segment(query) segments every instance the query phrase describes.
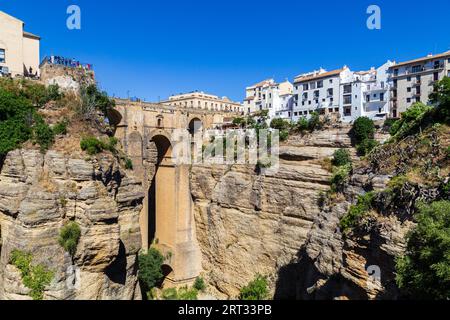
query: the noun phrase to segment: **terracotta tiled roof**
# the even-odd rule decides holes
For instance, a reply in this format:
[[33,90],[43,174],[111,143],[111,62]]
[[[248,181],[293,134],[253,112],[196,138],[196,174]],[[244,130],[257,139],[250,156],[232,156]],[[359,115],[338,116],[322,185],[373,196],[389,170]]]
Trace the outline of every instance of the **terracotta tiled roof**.
[[[254,88],[263,87],[265,85],[271,85],[271,83],[269,83],[273,80],[271,79],[267,79],[265,80],[260,82],[256,84],[249,87],[249,88],[253,88],[256,87]],[[275,83],[274,83],[272,84],[277,84]]]
[[313,80],[325,78],[338,75],[343,71],[346,69],[342,68],[340,69],[339,69],[323,73],[313,75],[305,76],[300,76],[296,77],[294,83],[299,83]]
[[243,101],[250,101],[255,99],[255,97],[251,96],[253,97],[248,97]]
[[406,65],[432,60],[441,58],[450,57],[450,51],[448,51],[444,53],[431,56],[424,57],[416,59],[403,62],[395,64],[389,68],[395,68]]

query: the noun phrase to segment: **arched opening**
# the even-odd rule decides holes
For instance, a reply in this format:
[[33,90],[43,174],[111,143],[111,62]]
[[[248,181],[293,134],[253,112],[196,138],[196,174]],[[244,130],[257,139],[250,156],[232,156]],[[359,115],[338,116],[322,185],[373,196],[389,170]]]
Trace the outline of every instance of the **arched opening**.
[[[150,141],[155,145],[157,152],[157,160],[155,164],[155,173],[149,189],[148,200],[148,244],[149,246],[156,242],[162,246],[173,243],[174,232],[172,232],[172,225],[176,219],[174,218],[175,212],[175,168],[172,162],[172,146],[170,140],[166,137],[162,135],[157,135]],[[166,251],[170,251],[169,247]]]
[[189,131],[191,135],[193,135],[197,133],[202,131],[203,129],[203,125],[202,121],[198,118],[193,118],[189,123],[188,127],[188,131]]

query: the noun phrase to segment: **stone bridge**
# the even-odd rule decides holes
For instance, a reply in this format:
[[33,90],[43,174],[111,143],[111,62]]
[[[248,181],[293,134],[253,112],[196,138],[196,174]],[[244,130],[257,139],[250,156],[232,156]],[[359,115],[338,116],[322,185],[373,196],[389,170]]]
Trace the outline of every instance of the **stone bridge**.
[[167,262],[163,267],[165,278],[169,283],[178,284],[189,283],[197,277],[201,270],[201,254],[197,242],[192,199],[190,189],[189,173],[190,167],[186,165],[176,165],[171,161],[172,155],[172,148],[171,135],[175,129],[183,129],[188,130],[192,133],[194,129],[194,122],[201,122],[203,129],[212,129],[222,125],[228,119],[233,118],[237,114],[195,109],[179,108],[147,103],[133,102],[126,100],[116,100],[116,113],[114,117],[117,124],[116,136],[121,142],[126,152],[133,163],[133,168],[137,177],[141,180],[147,192],[141,218],[142,245],[145,250],[153,244],[168,256]]

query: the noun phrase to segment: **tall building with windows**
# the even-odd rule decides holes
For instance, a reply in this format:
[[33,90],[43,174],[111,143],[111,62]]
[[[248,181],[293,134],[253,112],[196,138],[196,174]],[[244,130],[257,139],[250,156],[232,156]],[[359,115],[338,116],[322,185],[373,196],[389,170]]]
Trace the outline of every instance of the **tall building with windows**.
[[382,120],[388,118],[390,113],[389,107],[390,93],[388,81],[388,69],[394,64],[389,61],[377,69],[373,68],[368,71],[354,72],[351,77],[341,82],[340,95],[340,119],[345,122],[352,122],[360,117],[367,117],[373,120]]
[[0,12],[0,75],[23,76],[34,76],[39,75],[40,51],[40,37],[25,31],[24,28],[24,22],[1,11]]
[[269,118],[290,118],[292,109],[293,86],[291,82],[287,81],[278,83],[273,79],[268,79],[246,88],[246,98],[244,102],[244,107],[248,113],[252,113],[264,110],[268,110],[269,114]]
[[343,68],[331,71],[327,71],[323,69],[316,71],[299,75],[295,78],[294,85],[294,90],[293,113],[292,120],[297,121],[302,117],[309,118],[313,112],[318,112],[321,114],[333,114],[338,116],[340,112],[340,95],[341,83],[351,81],[353,75],[350,69],[346,65]]
[[400,117],[401,113],[405,112],[413,103],[418,102],[429,104],[429,95],[433,92],[434,84],[445,76],[450,76],[450,50],[444,53],[435,55],[429,55],[425,57],[413,60],[397,63],[391,66],[388,71],[389,79],[391,87],[391,101],[390,105],[391,111],[391,116],[395,118]]
[[221,97],[209,94],[202,92],[196,91],[194,92],[176,95],[171,96],[168,100],[162,101],[161,104],[168,106],[183,107],[189,109],[201,109],[213,111],[225,111],[237,113],[243,113],[244,109],[241,103],[231,101],[231,100],[226,97],[219,98]]

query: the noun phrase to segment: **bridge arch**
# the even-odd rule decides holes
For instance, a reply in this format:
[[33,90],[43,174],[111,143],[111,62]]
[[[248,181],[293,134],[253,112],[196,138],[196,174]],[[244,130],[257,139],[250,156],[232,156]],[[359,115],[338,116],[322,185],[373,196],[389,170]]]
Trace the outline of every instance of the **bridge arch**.
[[203,122],[199,117],[194,116],[190,118],[188,124],[188,128],[187,128],[190,134],[193,135],[197,133],[202,131],[204,127],[204,123]]

